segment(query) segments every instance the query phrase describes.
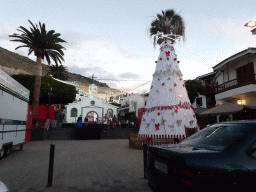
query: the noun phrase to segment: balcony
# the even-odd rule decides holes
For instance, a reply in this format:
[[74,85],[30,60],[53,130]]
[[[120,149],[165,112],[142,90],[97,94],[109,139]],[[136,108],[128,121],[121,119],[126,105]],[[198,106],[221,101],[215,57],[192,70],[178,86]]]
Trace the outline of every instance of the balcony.
[[255,75],[254,73],[254,78],[249,78],[248,80],[244,81],[243,81],[236,79],[231,80],[219,85],[216,85],[215,92],[216,90],[216,94],[217,94],[233,89],[247,85],[252,84],[256,84]]

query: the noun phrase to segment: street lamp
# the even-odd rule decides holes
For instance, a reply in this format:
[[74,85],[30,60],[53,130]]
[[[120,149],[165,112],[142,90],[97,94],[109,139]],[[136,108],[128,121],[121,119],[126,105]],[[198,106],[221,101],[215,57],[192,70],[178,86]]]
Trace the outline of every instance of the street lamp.
[[[248,22],[243,26],[247,27],[251,27],[252,28],[256,26],[256,21],[252,20]],[[255,28],[251,30],[253,36],[254,35],[256,34],[256,28]]]
[[255,27],[256,25],[256,21],[250,20],[252,21],[247,22],[244,26],[249,27]]

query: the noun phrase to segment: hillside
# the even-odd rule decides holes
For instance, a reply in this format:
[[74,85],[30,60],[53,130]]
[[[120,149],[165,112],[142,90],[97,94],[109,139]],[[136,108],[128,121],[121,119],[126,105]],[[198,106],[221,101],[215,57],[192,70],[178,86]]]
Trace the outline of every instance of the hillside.
[[[9,51],[1,47],[0,48],[0,69],[10,75],[17,74],[28,74],[35,75],[36,70],[35,67],[35,61],[32,60],[27,57],[19,55],[19,54]],[[88,88],[91,83],[92,83],[92,79],[89,78],[78,74],[73,73],[69,73],[69,80],[67,81],[77,81],[80,87],[83,92],[88,93]],[[94,80],[94,84],[99,87],[98,88],[98,96],[102,95],[108,95],[108,97],[113,94],[121,94],[121,91],[109,87],[107,84],[98,82],[99,81]],[[42,73],[44,77],[47,74],[49,69],[47,64],[42,64]]]

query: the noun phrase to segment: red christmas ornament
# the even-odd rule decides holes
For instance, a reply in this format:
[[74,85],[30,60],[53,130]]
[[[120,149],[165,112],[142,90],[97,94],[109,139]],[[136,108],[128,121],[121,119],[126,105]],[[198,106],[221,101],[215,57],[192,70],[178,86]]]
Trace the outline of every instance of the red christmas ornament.
[[169,60],[169,57],[167,57],[167,60]]
[[154,62],[157,63],[157,61]]
[[164,42],[167,43],[167,41]]
[[176,108],[175,113],[178,113],[178,110]]
[[159,122],[158,124],[155,124],[155,130],[158,131],[160,126]]
[[177,85],[177,83],[174,83],[175,88]]
[[162,83],[162,86],[166,85],[164,84],[166,83]]
[[180,61],[176,61],[179,63],[180,63]]
[[151,90],[153,87],[154,86],[151,86]]
[[159,112],[157,114],[159,117],[161,113]]
[[172,41],[171,44],[174,44],[174,41]]
[[162,60],[162,58],[159,59]]

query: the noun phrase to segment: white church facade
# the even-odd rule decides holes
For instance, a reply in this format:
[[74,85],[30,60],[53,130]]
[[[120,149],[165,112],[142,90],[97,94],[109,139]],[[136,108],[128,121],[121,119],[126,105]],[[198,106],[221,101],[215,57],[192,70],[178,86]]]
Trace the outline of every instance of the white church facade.
[[82,117],[83,123],[85,118],[86,118],[90,121],[97,122],[101,122],[105,119],[110,119],[114,117],[114,114],[117,118],[118,116],[118,107],[107,103],[101,100],[101,99],[94,96],[89,96],[76,103],[71,103],[65,106],[66,108],[66,122],[69,123],[74,123],[76,122],[78,117],[81,115]]

